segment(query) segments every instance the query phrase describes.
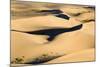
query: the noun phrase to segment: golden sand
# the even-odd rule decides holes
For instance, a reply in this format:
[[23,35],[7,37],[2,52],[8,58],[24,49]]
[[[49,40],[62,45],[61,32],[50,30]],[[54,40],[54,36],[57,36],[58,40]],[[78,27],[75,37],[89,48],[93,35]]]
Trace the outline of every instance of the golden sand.
[[[61,4],[62,5],[57,4],[53,4],[47,3],[49,4],[43,3],[27,3],[21,2],[21,3],[14,1],[11,5],[12,16],[11,23],[11,60],[12,64],[17,64],[29,62],[34,61],[38,58],[45,60],[40,56],[44,56],[48,57],[45,59],[49,59],[51,57],[56,57],[51,60],[47,62],[46,60],[44,64],[55,63],[75,62],[88,61],[94,61],[95,59],[95,52],[94,54],[95,48],[95,10],[91,8],[87,8],[88,6],[69,5]],[[31,34],[25,33],[27,32],[41,30],[47,29],[64,28],[71,28],[81,24],[83,25],[81,29],[75,31],[67,32],[62,33],[56,36],[53,41],[50,41],[48,40],[49,36],[47,35],[43,35]],[[63,11],[63,14],[67,15],[71,18],[68,20],[56,17],[52,14],[48,14],[44,15],[40,13],[36,14],[38,13],[35,11],[46,10],[48,9],[59,9]],[[17,61],[16,59],[17,57]],[[38,5],[40,6],[37,6]]]

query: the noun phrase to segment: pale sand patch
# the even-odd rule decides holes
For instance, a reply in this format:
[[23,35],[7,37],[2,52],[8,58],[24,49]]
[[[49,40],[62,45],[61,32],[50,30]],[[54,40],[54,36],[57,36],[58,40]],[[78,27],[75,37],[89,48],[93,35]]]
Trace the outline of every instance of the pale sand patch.
[[77,62],[90,61],[95,61],[95,49],[93,48],[89,48],[91,49],[87,49],[73,53],[66,55],[63,56],[55,59],[47,62],[42,64],[51,64],[54,63],[52,64],[57,63],[65,63],[69,62],[67,63],[72,62]]
[[74,26],[80,25],[82,23],[80,22],[74,18],[70,18],[70,20],[67,20],[60,18],[50,15],[46,16],[41,16],[28,18],[26,19],[27,18],[15,20],[11,20],[11,28],[12,30],[25,31],[34,31],[38,30],[45,29],[60,28],[70,28]]

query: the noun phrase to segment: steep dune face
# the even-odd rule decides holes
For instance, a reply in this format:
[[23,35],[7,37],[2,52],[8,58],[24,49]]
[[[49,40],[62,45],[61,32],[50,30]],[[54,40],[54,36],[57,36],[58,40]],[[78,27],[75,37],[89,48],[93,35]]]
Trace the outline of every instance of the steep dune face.
[[95,49],[93,48],[89,49],[88,49],[80,51],[66,55],[63,56],[53,60],[49,61],[43,64],[48,64],[57,63],[61,63],[72,62],[76,62],[89,61],[94,61],[95,59]]

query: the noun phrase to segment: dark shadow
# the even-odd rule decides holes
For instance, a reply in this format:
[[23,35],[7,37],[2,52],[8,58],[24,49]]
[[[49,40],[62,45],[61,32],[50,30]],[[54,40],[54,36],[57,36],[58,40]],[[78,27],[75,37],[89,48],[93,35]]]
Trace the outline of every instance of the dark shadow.
[[42,10],[39,12],[48,12],[52,14],[56,14],[63,13],[62,11],[58,9],[59,10],[55,9],[57,10]]
[[70,17],[64,14],[56,14],[58,15],[54,15],[57,17],[69,20]]
[[62,56],[47,56],[42,58],[40,57],[41,58],[37,58],[33,61],[27,62],[24,64],[39,64],[44,63],[57,58]]
[[50,41],[51,41],[58,35],[65,32],[70,32],[81,29],[82,28],[82,24],[75,26],[71,28],[62,28],[52,29],[48,29],[36,31],[25,32],[27,33],[32,34],[45,35],[51,36],[47,39]]
[[50,13],[59,18],[68,19],[68,21],[70,17],[64,14],[62,14],[63,12],[61,10],[57,9],[55,10],[41,10],[40,13]]

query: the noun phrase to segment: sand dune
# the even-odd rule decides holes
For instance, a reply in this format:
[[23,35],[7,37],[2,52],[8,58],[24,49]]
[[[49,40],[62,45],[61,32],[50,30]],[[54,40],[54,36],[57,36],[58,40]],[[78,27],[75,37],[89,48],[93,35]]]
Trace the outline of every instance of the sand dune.
[[[88,8],[88,6],[73,5],[57,4],[45,3],[41,3],[35,2],[37,3],[19,1],[17,2],[15,1],[11,3],[11,10],[12,14],[11,18],[11,63],[14,64],[23,64],[31,62],[35,62],[33,64],[36,62],[47,64],[52,63],[60,63],[71,62],[90,61],[94,61],[95,59],[94,53],[95,49],[95,10],[91,8]],[[43,30],[48,29],[64,28],[67,30],[68,28],[72,28],[75,26],[79,26],[77,25],[82,25],[82,27],[80,29],[68,32],[65,32],[61,33],[55,37],[52,41],[47,40],[50,36],[45,35],[33,34],[25,33],[27,32]],[[60,17],[54,16],[54,14],[44,13],[45,14],[39,13],[39,11],[44,10],[52,10],[54,9],[60,10],[63,12],[60,14],[64,14],[70,17],[69,19],[65,19]],[[15,18],[17,19],[12,19]],[[47,32],[50,33],[52,32]]]
[[[12,41],[11,42],[11,51],[12,55],[11,53],[12,58],[17,58],[15,57],[23,56],[27,55],[27,52],[25,51],[29,50],[30,51],[36,47],[40,45],[44,44],[48,42],[47,38],[49,37],[45,35],[44,36],[42,35],[32,35],[25,33],[18,32],[12,31],[11,34],[12,39],[11,37]],[[23,54],[24,51],[25,54]],[[29,53],[30,53],[30,52],[29,51]]]
[[65,6],[60,7],[60,8],[62,11],[71,15],[76,15],[80,13],[83,13],[91,11],[81,6],[76,6],[72,5],[74,6],[67,6],[69,5]]
[[59,28],[70,28],[74,26],[80,25],[82,23],[78,21],[74,18],[69,19],[71,20],[67,20],[60,18],[50,15],[49,16],[45,16],[33,17],[29,18],[25,19],[27,18],[22,19],[14,20],[11,21],[11,27],[12,25],[11,29],[13,30],[24,31],[33,31],[45,29]]
[[[43,45],[42,45],[35,47],[34,46],[36,45],[33,45],[29,44],[30,41],[29,42],[27,41],[24,42],[27,42],[28,44],[24,45],[26,44],[18,44],[16,43],[18,42],[14,42],[17,44],[14,44],[13,43],[12,49],[13,47],[12,51],[14,51],[12,54],[13,57],[11,58],[13,59],[17,57],[25,56],[23,57],[25,57],[24,60],[26,62],[32,61],[30,60],[34,61],[34,59],[32,60],[32,58],[36,58],[42,56],[44,54],[48,55],[49,56],[58,56],[71,53],[77,51],[83,50],[84,49],[93,48],[94,44],[94,40],[92,36],[87,34],[83,34],[85,33],[78,31],[76,31],[74,32],[61,34],[55,38],[56,39],[51,42]],[[22,41],[20,40],[22,43],[25,41]],[[41,41],[40,39],[39,41]]]
[[92,49],[88,49],[80,51],[66,55],[63,56],[53,60],[49,61],[43,64],[47,64],[58,63],[64,63],[69,62],[67,63],[72,62],[76,62],[89,61],[94,61],[95,59],[95,53],[93,52],[95,52],[94,48],[90,48]]

